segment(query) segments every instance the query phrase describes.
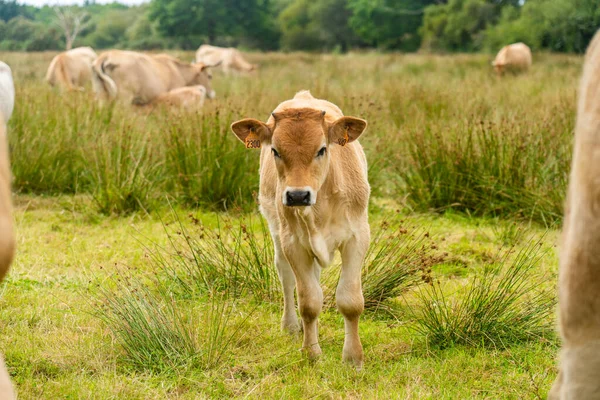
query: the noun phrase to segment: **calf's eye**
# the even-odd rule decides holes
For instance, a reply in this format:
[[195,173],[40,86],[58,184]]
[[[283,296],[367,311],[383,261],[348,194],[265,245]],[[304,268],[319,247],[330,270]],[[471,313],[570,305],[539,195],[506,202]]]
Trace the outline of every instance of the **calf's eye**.
[[278,152],[273,148],[271,149],[274,156],[274,157],[279,158],[280,158],[280,156]]
[[326,152],[327,148],[325,146],[321,148],[317,154],[317,157],[322,157]]

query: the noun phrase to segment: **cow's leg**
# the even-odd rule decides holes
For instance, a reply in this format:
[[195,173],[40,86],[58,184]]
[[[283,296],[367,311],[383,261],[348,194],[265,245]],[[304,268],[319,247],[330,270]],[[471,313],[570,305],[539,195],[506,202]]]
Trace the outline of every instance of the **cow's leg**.
[[336,299],[337,307],[343,315],[345,320],[345,337],[343,351],[343,360],[354,364],[357,368],[361,368],[363,363],[363,350],[358,331],[359,320],[364,308],[364,299],[361,284],[361,268],[366,253],[368,249],[370,237],[367,223],[366,228],[362,234],[355,236],[345,243],[341,248],[342,268],[340,279],[336,291]]
[[298,318],[296,313],[294,292],[296,281],[291,267],[284,255],[283,252],[279,235],[273,234],[272,236],[274,244],[275,256],[275,262],[283,291],[284,303],[284,308],[281,323],[282,330],[292,333],[297,333],[300,329]]
[[296,280],[296,285],[298,296],[299,309],[303,322],[304,334],[302,347],[309,357],[313,359],[317,358],[321,353],[321,349],[318,342],[318,317],[322,309],[323,297],[323,293],[318,281],[315,269],[316,264],[312,255],[304,249],[297,246],[291,245],[288,247],[284,248],[287,258],[291,264]]

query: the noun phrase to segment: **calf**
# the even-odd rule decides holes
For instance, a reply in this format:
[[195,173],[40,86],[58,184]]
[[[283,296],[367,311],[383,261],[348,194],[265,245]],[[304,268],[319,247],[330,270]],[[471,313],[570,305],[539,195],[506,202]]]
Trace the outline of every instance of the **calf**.
[[163,104],[169,106],[191,111],[200,109],[204,104],[207,92],[204,86],[199,85],[197,86],[186,87],[174,89],[166,93],[160,95],[151,103],[154,105]]
[[559,300],[560,330],[563,346],[561,354],[559,375],[549,395],[549,399],[556,400],[576,399],[581,400],[600,399],[600,33],[597,33],[587,51],[579,94],[574,150],[563,229],[559,271]]
[[275,262],[283,288],[284,302],[282,329],[296,333],[300,328],[295,310],[294,285],[298,294],[299,309],[304,329],[303,350],[313,359],[321,354],[318,338],[317,318],[322,308],[323,295],[319,280],[321,269],[330,264],[336,250],[340,250],[342,262],[341,274],[336,293],[336,303],[345,320],[345,338],[342,358],[360,368],[363,363],[363,351],[358,330],[359,319],[364,307],[364,301],[361,285],[361,267],[371,238],[368,220],[368,206],[370,190],[367,178],[367,161],[362,147],[357,140],[366,128],[366,121],[352,117],[346,117],[337,106],[327,101],[316,99],[307,91],[297,93],[294,98],[279,104],[266,123],[251,118],[232,123],[232,130],[247,148],[261,148],[259,201],[261,211],[267,220],[275,248]]

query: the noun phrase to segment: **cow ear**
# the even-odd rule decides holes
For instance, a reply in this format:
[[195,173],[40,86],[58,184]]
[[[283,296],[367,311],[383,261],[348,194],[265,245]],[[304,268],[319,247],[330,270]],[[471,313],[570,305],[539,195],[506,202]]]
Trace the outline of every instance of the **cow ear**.
[[361,135],[366,128],[367,122],[363,119],[352,117],[342,117],[335,121],[329,128],[328,136],[330,143],[336,143],[342,146],[355,140]]
[[262,144],[270,143],[272,134],[270,128],[262,122],[252,118],[248,118],[235,122],[231,126],[232,130],[238,138],[245,144],[246,148],[260,148]]

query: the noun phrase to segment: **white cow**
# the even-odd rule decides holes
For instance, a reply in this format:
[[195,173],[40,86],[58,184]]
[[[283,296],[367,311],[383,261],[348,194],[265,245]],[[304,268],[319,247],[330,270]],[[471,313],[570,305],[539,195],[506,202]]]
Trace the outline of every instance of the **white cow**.
[[[0,281],[4,278],[13,260],[15,247],[15,239],[13,225],[11,193],[11,177],[6,130],[6,125],[13,112],[15,93],[11,70],[8,65],[0,61]],[[14,399],[15,397],[8,373],[2,357],[0,355],[0,399]]]
[[565,212],[559,271],[559,297],[560,331],[562,338],[562,349],[560,359],[560,372],[548,398],[554,400],[600,400],[600,31],[595,36],[587,51],[579,93],[577,120],[575,130],[575,144]]

